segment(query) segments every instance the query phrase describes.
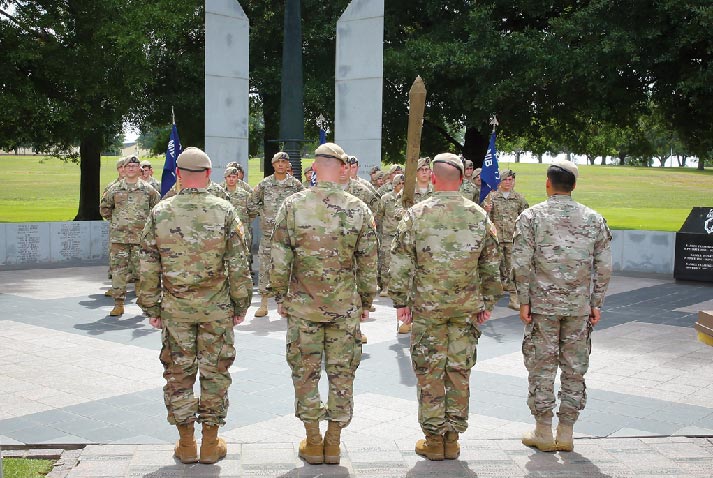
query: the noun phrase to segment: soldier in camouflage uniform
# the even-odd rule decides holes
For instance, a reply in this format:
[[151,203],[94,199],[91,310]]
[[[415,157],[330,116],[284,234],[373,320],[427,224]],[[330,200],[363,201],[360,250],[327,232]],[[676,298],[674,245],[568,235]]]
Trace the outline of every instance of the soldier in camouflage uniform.
[[153,169],[151,163],[147,160],[143,160],[140,164],[142,172],[141,179],[149,184],[157,190],[160,195],[161,189],[160,182],[153,177]]
[[389,168],[388,175],[385,180],[384,178],[384,183],[381,187],[377,189],[377,193],[380,197],[389,192],[393,191],[393,186],[392,182],[394,177],[398,174],[403,174],[403,168],[399,165],[393,165]]
[[[227,164],[225,169],[232,168],[236,168],[238,177],[237,186],[242,189],[249,193],[252,193],[252,189],[248,183],[244,181],[245,174],[242,165],[235,161]],[[226,185],[224,182],[221,186],[226,189]]]
[[[300,443],[300,456],[310,463],[340,463],[340,431],[351,422],[353,409],[353,379],[362,354],[360,321],[369,317],[369,309],[376,291],[377,241],[373,216],[364,202],[342,190],[338,184],[339,176],[348,173],[347,157],[339,146],[333,143],[324,143],[316,149],[314,167],[319,179],[318,184],[285,200],[276,217],[271,254],[270,289],[277,301],[280,313],[288,319],[287,342],[287,361],[291,368],[296,400],[296,415],[304,424],[308,437]],[[321,401],[318,386],[323,358],[329,382],[329,395],[326,407]],[[328,419],[328,428],[323,441],[319,427],[319,420]]]
[[464,160],[465,176],[462,184],[459,190],[465,198],[475,202],[479,204],[479,197],[480,191],[471,180],[473,169],[473,165],[472,161],[468,160]]
[[239,185],[238,169],[234,167],[227,167],[224,173],[225,182],[223,186],[229,196],[229,202],[234,206],[237,215],[244,227],[246,246],[249,254],[252,242],[252,234],[249,225],[251,221],[249,215],[249,203],[251,194],[241,187]]
[[312,182],[313,168],[310,166],[305,170],[303,174],[305,179],[302,182],[303,187],[306,189],[310,187],[312,187]]
[[480,199],[481,193],[481,188],[482,184],[481,177],[482,168],[478,168],[474,170],[472,178],[472,182],[476,187],[477,192],[476,195],[476,201],[479,205],[481,203]]
[[348,162],[350,166],[350,170],[349,175],[351,179],[358,182],[369,190],[375,195],[379,198],[376,188],[368,181],[358,175],[359,167],[359,159],[355,156],[348,156]]
[[[186,148],[177,160],[177,173],[184,186],[177,195],[161,202],[151,211],[141,237],[141,288],[138,301],[153,327],[161,329],[162,347],[160,355],[166,381],[164,397],[169,423],[177,426],[180,438],[175,448],[175,455],[184,463],[214,463],[226,455],[225,441],[217,436],[219,426],[225,423],[228,405],[228,389],[232,381],[229,369],[235,358],[233,326],[241,323],[250,303],[252,287],[243,235],[243,226],[229,203],[207,192],[211,163],[207,155],[198,148]],[[194,434],[195,421],[203,424],[203,436],[199,456]],[[200,398],[194,397],[193,386],[200,370]]]
[[260,223],[262,234],[259,247],[259,269],[258,288],[261,295],[261,303],[254,317],[262,317],[267,315],[268,297],[267,287],[270,261],[270,248],[272,233],[274,227],[276,214],[285,199],[291,195],[304,189],[301,183],[292,176],[286,175],[289,164],[289,155],[284,152],[277,152],[272,159],[274,174],[263,179],[253,190],[250,202],[250,210],[251,216],[260,215]]
[[489,214],[498,231],[498,237],[502,260],[500,268],[503,287],[509,294],[509,300],[508,307],[514,310],[519,310],[519,305],[516,294],[513,280],[512,263],[513,236],[515,228],[515,222],[519,215],[530,206],[522,195],[514,191],[515,179],[515,173],[511,170],[506,170],[501,173],[501,181],[497,190],[490,192],[483,202],[483,207]]
[[381,185],[377,185],[376,178],[377,173],[381,173],[381,169],[380,166],[374,166],[370,171],[370,182],[374,188],[378,190],[378,189]]
[[[548,168],[546,187],[548,199],[523,212],[517,221],[514,242],[513,262],[520,307],[520,318],[525,324],[523,343],[524,362],[529,374],[528,405],[536,421],[536,429],[523,437],[523,444],[545,451],[571,451],[573,447],[573,425],[586,404],[586,390],[584,376],[587,370],[591,348],[590,334],[593,326],[600,320],[600,311],[611,274],[610,232],[603,217],[591,209],[574,201],[571,196],[578,177],[578,167],[570,161],[557,160]],[[560,404],[558,413],[559,423],[555,441],[552,432],[552,418],[555,405],[554,382],[559,367],[561,374]]]
[[391,250],[391,279],[389,291],[400,321],[413,324],[411,339],[411,360],[417,379],[417,395],[419,402],[419,422],[427,439],[416,442],[416,453],[432,460],[455,459],[459,454],[458,434],[466,431],[469,406],[469,383],[470,371],[476,361],[476,347],[480,333],[478,326],[488,320],[501,291],[499,272],[499,255],[495,230],[485,211],[474,203],[463,198],[458,191],[463,177],[463,165],[457,155],[446,153],[437,155],[434,160],[434,185],[436,192],[429,198],[408,209],[399,225]]
[[[403,215],[404,210],[398,206],[399,199],[397,197],[403,188],[404,180],[404,175],[400,174],[394,178],[393,182],[394,190],[386,194],[381,198],[383,215],[381,222],[380,251],[379,262],[381,286],[381,291],[380,295],[384,297],[388,296],[390,256],[391,243],[396,234],[397,227]],[[399,333],[408,333],[411,325],[405,324],[399,328]]]
[[[125,160],[124,172],[125,177],[110,187],[103,195],[100,204],[100,212],[102,217],[110,221],[110,268],[112,276],[112,288],[111,293],[115,303],[110,316],[123,316],[127,284],[133,271],[138,271],[140,235],[150,210],[160,199],[159,193],[147,183],[139,179],[141,172],[139,167],[140,163],[136,156],[132,156]],[[138,283],[137,289],[141,287]]]
[[[109,188],[119,181],[124,178],[124,168],[125,158],[119,158],[116,163],[117,177],[106,186],[102,193],[102,197]],[[104,297],[112,297],[112,289],[110,288],[104,292]],[[112,277],[111,265],[111,261],[108,270],[107,277],[110,281]],[[109,242],[108,247],[109,256],[111,252],[111,242]]]

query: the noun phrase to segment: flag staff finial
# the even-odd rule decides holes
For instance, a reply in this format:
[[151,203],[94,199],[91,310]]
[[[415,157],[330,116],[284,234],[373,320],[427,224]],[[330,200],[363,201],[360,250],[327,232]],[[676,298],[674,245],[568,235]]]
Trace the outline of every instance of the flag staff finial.
[[489,124],[493,126],[492,132],[494,133],[496,131],[496,127],[500,124],[499,123],[495,114],[493,114],[490,119],[490,120]]
[[175,115],[174,108],[172,105],[172,124],[175,124]]

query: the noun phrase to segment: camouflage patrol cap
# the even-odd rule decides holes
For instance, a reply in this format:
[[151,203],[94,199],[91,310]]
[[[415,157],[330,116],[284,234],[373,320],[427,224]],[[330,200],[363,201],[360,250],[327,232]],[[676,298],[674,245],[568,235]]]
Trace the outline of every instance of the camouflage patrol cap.
[[482,170],[482,168],[476,168],[473,173],[473,176],[476,177],[481,174]]
[[116,167],[117,169],[124,166],[126,158],[124,158],[122,157],[116,161]]
[[555,167],[570,173],[574,175],[575,179],[578,179],[578,168],[576,164],[567,160],[558,158],[553,160],[550,167]]
[[381,170],[381,168],[379,166],[375,166],[371,168],[370,173],[370,174],[374,174],[374,173],[382,171]]
[[146,166],[153,168],[150,162],[151,161],[146,160],[142,160],[140,163],[140,165],[142,168]]
[[396,165],[393,165],[389,168],[388,173],[390,175],[398,171],[402,171],[402,169],[400,165],[394,164]]
[[386,173],[385,173],[382,171],[377,171],[375,174],[375,179],[383,179],[386,177]]
[[289,161],[289,154],[283,151],[281,151],[276,153],[273,157],[271,161],[273,164],[277,161],[280,160],[284,160]]
[[237,168],[239,165],[240,164],[236,161],[231,161],[233,162],[229,162],[226,166],[226,168]]
[[227,168],[226,168],[224,173],[224,177],[228,177],[228,176],[233,174],[237,175],[238,173],[238,169],[234,167],[229,167]]
[[200,172],[213,167],[210,159],[207,154],[200,149],[195,147],[188,147],[177,157],[177,167],[180,169],[195,172]]
[[359,161],[357,157],[355,156],[348,156],[347,164],[359,164]]
[[508,169],[501,172],[500,175],[501,180],[504,179],[506,179],[510,177],[515,178],[516,174],[515,172],[509,169]]
[[395,186],[399,184],[403,184],[405,180],[405,178],[403,174],[397,174],[394,178],[392,182],[393,185]]
[[419,169],[423,167],[429,167],[430,169],[430,158],[428,157],[423,157],[425,158],[420,158],[418,161],[417,169]]
[[137,156],[136,156],[133,155],[126,158],[124,164],[125,166],[129,164],[140,164],[140,162]]
[[465,162],[465,166],[463,166],[467,169],[468,168],[473,168],[473,162],[470,160],[466,159]]
[[462,176],[464,172],[464,167],[460,157],[454,154],[450,153],[442,153],[434,156],[433,164],[441,163],[446,164],[455,168],[459,170]]
[[340,146],[334,143],[327,142],[320,145],[315,151],[315,157],[319,156],[337,159],[348,165],[348,157]]

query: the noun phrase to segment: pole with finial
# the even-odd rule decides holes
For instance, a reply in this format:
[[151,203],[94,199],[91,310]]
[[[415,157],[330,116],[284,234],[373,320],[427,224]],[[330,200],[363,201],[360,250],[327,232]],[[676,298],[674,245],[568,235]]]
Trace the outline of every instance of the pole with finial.
[[499,123],[495,114],[493,114],[490,119],[490,120],[489,124],[492,125],[492,133],[495,133],[496,129],[496,128],[499,124]]
[[414,203],[414,199],[416,182],[416,174],[420,150],[421,136],[425,110],[425,101],[427,92],[423,81],[420,76],[417,76],[409,92],[409,114],[407,136],[405,174],[402,201],[404,209],[411,207]]

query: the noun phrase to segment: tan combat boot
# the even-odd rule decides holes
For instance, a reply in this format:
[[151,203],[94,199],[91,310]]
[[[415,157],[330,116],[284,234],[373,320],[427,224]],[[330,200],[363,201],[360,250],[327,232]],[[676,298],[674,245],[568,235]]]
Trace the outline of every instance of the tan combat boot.
[[515,292],[510,292],[509,296],[509,300],[508,307],[514,310],[520,311],[520,304],[518,300],[517,296]]
[[556,442],[557,450],[570,452],[573,451],[573,424],[566,424],[560,422],[557,427]]
[[537,419],[535,430],[527,433],[523,436],[522,441],[523,444],[530,447],[535,447],[541,451],[556,451],[557,449],[552,433],[551,422],[551,418],[546,419]]
[[367,344],[367,337],[366,335],[362,333],[361,336],[361,343],[362,345]]
[[330,421],[328,424],[328,428],[325,435],[324,446],[324,462],[328,464],[340,464],[340,444],[341,428],[337,422]]
[[109,315],[112,316],[119,316],[123,315],[124,311],[124,300],[122,299],[115,299],[115,304]]
[[215,463],[227,455],[227,446],[225,440],[217,436],[219,427],[216,425],[209,425],[203,422],[202,429],[202,438],[200,450],[200,463],[207,464],[211,464]]
[[109,289],[104,292],[104,296],[107,297],[112,297],[112,290],[111,288]]
[[442,461],[444,458],[444,438],[442,435],[430,434],[426,434],[424,439],[416,441],[415,452],[419,455],[423,456],[430,460],[437,461]]
[[306,438],[301,441],[299,447],[299,457],[300,457],[310,464],[320,464],[324,463],[324,444],[319,427],[319,421],[313,421],[311,422],[304,422],[304,426],[306,431]]
[[381,290],[380,295],[382,297],[388,297],[388,288],[386,287]]
[[444,455],[445,459],[458,459],[460,452],[460,446],[458,441],[459,433],[455,432],[448,431],[444,438]]
[[267,306],[268,308],[268,297],[266,296],[261,296],[261,304],[259,308],[255,313],[255,317],[263,317],[267,315],[268,311]]
[[410,333],[412,328],[412,324],[411,323],[405,324],[407,323],[404,323],[399,326],[398,331],[399,334],[408,334]]
[[197,443],[194,437],[194,423],[183,425],[176,425],[179,433],[179,439],[176,443],[174,451],[174,455],[182,463],[189,464],[198,462],[198,452]]

